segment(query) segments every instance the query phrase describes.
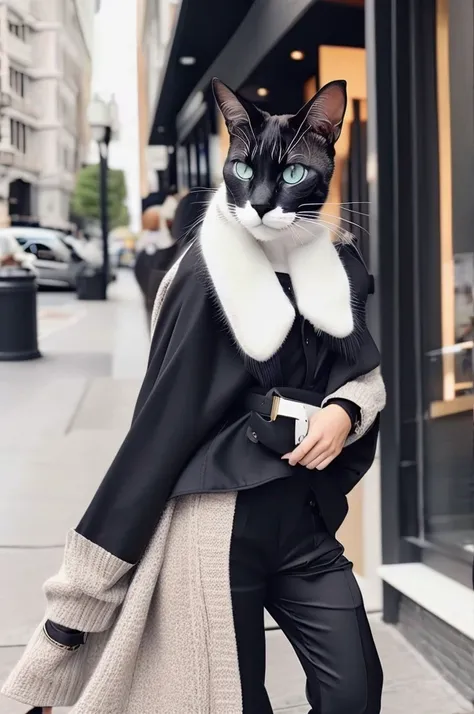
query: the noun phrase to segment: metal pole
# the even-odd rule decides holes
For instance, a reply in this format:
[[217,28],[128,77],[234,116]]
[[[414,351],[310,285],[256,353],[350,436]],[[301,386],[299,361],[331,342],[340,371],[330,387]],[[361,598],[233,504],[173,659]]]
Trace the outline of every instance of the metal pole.
[[108,147],[111,136],[111,130],[108,126],[105,131],[104,141],[99,143],[100,167],[100,203],[101,225],[103,248],[103,265],[102,269],[103,287],[103,300],[107,299],[107,290],[109,279],[109,268],[108,217],[108,192],[107,185],[108,163]]

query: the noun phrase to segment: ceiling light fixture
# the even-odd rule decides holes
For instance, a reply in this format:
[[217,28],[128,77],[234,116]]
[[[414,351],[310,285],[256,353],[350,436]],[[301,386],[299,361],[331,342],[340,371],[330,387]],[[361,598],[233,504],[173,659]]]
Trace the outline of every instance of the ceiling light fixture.
[[290,54],[291,59],[296,60],[294,61],[299,61],[303,60],[305,56],[304,52],[303,52],[299,50],[293,50]]
[[195,64],[196,62],[196,58],[192,56],[181,56],[179,60],[180,63],[185,66],[190,66]]
[[260,97],[264,97],[268,96],[269,92],[269,90],[268,89],[264,87],[261,87],[257,89],[257,95]]

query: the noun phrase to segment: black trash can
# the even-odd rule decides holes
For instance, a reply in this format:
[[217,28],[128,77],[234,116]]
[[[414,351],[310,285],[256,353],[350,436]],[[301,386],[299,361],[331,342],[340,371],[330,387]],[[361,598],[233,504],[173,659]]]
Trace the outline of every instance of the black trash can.
[[26,360],[39,358],[41,355],[38,349],[37,326],[37,288],[35,275],[30,271],[20,268],[7,266],[0,269],[0,361]]
[[91,268],[87,268],[77,276],[76,285],[77,296],[79,300],[106,300],[106,293],[104,284],[103,273],[99,270]]

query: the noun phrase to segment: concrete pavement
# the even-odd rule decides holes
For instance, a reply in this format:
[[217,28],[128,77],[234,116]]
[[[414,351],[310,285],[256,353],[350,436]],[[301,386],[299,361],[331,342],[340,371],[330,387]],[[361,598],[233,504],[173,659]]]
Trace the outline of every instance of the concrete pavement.
[[[0,567],[3,586],[0,590],[0,682],[18,657],[26,641],[43,614],[42,582],[59,568],[66,531],[75,525],[114,455],[127,429],[146,362],[148,337],[143,307],[131,274],[125,272],[110,290],[110,301],[106,303],[82,303],[69,293],[41,293],[39,302],[42,360],[23,363],[0,363]],[[384,714],[459,714],[473,710],[406,643],[397,632],[383,624],[375,617],[372,622],[385,670]],[[294,654],[280,631],[272,630],[267,633],[268,687],[276,713],[306,714],[303,674]],[[0,714],[23,714],[27,707],[0,698]]]

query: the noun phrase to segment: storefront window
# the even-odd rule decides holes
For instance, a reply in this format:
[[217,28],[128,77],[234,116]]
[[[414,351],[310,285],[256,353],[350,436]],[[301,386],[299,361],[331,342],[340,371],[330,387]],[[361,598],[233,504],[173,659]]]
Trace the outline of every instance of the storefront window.
[[426,334],[423,366],[425,378],[424,393],[425,414],[423,448],[423,512],[422,535],[466,559],[474,553],[473,387],[474,261],[473,245],[474,199],[471,194],[474,183],[474,148],[473,81],[474,77],[473,30],[465,31],[464,4],[437,0],[437,89],[439,168],[439,240],[426,235],[427,250],[436,250],[439,257],[439,269],[427,277],[432,303],[425,307],[424,323],[421,327]]
[[184,146],[179,146],[177,150],[177,170],[178,190],[182,191],[189,188],[188,170],[187,163],[187,159],[186,150]]

